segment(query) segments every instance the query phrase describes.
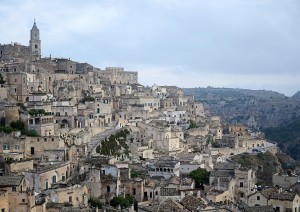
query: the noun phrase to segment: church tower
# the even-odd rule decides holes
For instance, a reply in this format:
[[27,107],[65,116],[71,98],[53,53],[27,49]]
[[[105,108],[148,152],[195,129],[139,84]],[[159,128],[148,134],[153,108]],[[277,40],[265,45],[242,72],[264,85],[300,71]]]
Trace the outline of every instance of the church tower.
[[39,35],[39,29],[37,28],[35,20],[34,19],[34,23],[30,33],[30,39],[29,43],[30,45],[30,49],[31,61],[38,60],[40,60],[41,56],[41,41]]

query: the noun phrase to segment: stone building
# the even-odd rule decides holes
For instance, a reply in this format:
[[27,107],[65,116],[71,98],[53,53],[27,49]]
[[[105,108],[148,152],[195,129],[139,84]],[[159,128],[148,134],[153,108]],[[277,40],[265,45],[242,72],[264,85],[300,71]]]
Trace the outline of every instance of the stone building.
[[70,169],[70,162],[64,162],[66,163],[48,164],[44,166],[39,165],[35,170],[29,170],[25,172],[25,177],[28,181],[29,183],[28,187],[32,188],[37,192],[41,192],[45,190],[47,190],[59,182],[66,182],[69,178],[71,174]]
[[[32,157],[37,158],[43,159],[45,161],[58,161],[65,160],[66,158],[66,150],[64,140],[57,136],[43,136],[41,137],[26,137],[25,142],[25,154]],[[55,154],[55,157],[50,157],[50,153],[51,151],[54,156]]]
[[168,179],[172,176],[178,176],[179,178],[180,172],[180,161],[177,160],[173,157],[161,157],[154,165],[152,169],[148,171],[148,172],[151,177],[154,176],[160,176],[166,178],[164,179]]
[[55,135],[55,129],[54,116],[52,115],[44,115],[40,114],[37,116],[31,116],[27,121],[28,130],[33,130],[37,132],[39,136],[51,136]]
[[0,61],[9,62],[17,61],[21,61],[30,60],[30,48],[27,46],[22,45],[18,43],[11,43],[13,44],[8,44],[0,45]]
[[77,108],[74,104],[73,102],[69,101],[55,101],[57,102],[53,102],[53,112],[55,116],[56,123],[58,123],[60,129],[61,128],[73,128],[77,126],[75,122],[75,117],[77,114]]
[[241,165],[228,162],[223,163],[217,163],[214,167],[213,171],[211,173],[209,182],[210,182],[211,189],[208,192],[206,197],[214,202],[226,202],[230,201],[235,202],[242,201],[246,202],[246,197],[252,193],[256,182],[256,178],[255,173],[252,169],[246,169],[239,166]]
[[[1,198],[0,196],[0,201],[2,201],[4,205],[0,204],[0,209],[9,209],[6,211],[13,212],[26,212],[31,211],[30,208],[34,208],[35,206],[35,198],[32,192],[28,190],[28,183],[24,177],[25,176],[19,175],[21,176],[0,176],[0,188],[2,191],[3,197]],[[8,199],[8,203],[7,205],[7,201]]]
[[11,96],[16,97],[14,98],[18,101],[25,101],[25,98],[26,100],[28,94],[27,79],[27,74],[23,72],[17,72],[15,73],[7,73],[7,78],[8,94]]
[[30,38],[29,45],[30,51],[31,61],[39,60],[41,57],[41,43],[39,30],[36,25],[36,23],[34,20],[34,24],[30,32]]
[[75,74],[77,69],[76,68],[76,62],[72,61],[69,59],[56,59],[57,65],[57,70],[54,72],[58,73],[71,74]]
[[300,176],[297,175],[292,173],[286,174],[285,172],[284,174],[280,173],[274,173],[272,179],[272,183],[274,186],[278,186],[285,190],[288,189],[293,185],[300,181]]
[[72,204],[73,207],[77,207],[82,206],[80,207],[88,206],[89,191],[86,185],[74,184],[75,185],[62,184],[58,184],[54,186],[44,192],[48,197],[49,198],[49,202],[62,203],[67,203]]
[[242,136],[247,137],[245,136],[250,136],[250,133],[248,132],[246,127],[240,124],[241,125],[235,125],[229,126],[229,134],[236,136]]
[[269,205],[273,207],[275,211],[292,211],[298,212],[300,208],[300,197],[297,193],[289,192],[281,192],[283,191],[276,189],[278,188],[268,188],[261,191],[258,191],[254,193],[249,195],[248,198],[247,202],[249,206],[259,205],[264,206],[265,206]]
[[0,143],[0,158],[2,158],[4,160],[8,160],[12,159],[16,161],[17,161],[21,160],[25,158],[25,139],[18,136],[12,136],[8,134],[2,133],[0,135],[1,136]]
[[97,78],[108,79],[111,83],[112,84],[134,84],[138,83],[138,74],[139,73],[135,72],[124,71],[124,68],[120,67],[106,67],[106,69],[104,70],[96,69],[95,72],[95,78]]

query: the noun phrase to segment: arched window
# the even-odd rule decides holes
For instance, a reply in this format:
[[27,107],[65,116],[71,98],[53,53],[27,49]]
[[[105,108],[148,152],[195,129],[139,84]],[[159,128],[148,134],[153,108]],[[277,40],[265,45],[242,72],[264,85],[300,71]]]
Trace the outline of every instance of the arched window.
[[56,175],[53,175],[52,178],[52,184],[55,183],[56,183]]

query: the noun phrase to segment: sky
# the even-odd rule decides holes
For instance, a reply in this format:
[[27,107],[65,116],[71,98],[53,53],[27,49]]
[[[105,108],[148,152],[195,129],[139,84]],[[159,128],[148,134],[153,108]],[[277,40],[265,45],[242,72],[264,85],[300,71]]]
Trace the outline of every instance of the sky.
[[294,0],[84,0],[0,0],[0,44],[7,44],[13,42],[29,45],[29,33],[35,19],[40,32],[40,36],[42,43],[42,57],[62,57],[81,62],[85,62],[102,69],[113,66],[123,67],[128,71],[139,71],[139,82],[144,85],[175,85],[181,87],[226,87],[273,90],[291,96],[300,89],[300,0]]

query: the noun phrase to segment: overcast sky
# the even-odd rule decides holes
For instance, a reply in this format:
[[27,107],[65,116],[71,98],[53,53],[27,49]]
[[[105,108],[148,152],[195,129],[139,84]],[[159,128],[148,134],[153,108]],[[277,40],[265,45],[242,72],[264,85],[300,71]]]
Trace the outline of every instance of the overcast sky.
[[96,0],[92,1],[70,0],[53,0],[49,1],[37,0],[0,0],[0,44],[18,42],[25,45],[29,44],[29,33],[35,17],[42,41],[42,55],[46,56],[70,58],[79,62],[87,62],[92,65],[103,69],[108,66],[120,66],[129,71],[139,71],[139,82],[145,85],[176,85],[180,87],[229,87],[274,90],[290,96],[300,89],[300,0]]

